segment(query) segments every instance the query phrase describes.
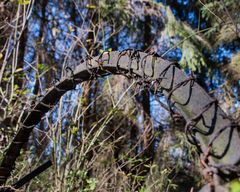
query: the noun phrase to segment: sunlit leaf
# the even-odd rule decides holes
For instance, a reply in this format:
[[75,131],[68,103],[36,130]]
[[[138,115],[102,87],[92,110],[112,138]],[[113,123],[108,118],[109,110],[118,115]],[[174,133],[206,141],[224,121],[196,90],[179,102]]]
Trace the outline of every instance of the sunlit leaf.
[[236,180],[235,180],[231,182],[230,185],[230,192],[240,192],[240,182]]
[[15,70],[15,73],[19,73],[19,72],[23,71],[23,68],[19,68]]
[[18,3],[21,5],[26,5],[30,4],[31,0],[18,0]]
[[3,77],[2,80],[4,81],[8,81],[10,79],[6,77]]
[[44,68],[44,64],[40,63],[39,64],[38,62],[37,67],[39,70],[43,70]]
[[16,73],[23,71],[23,68],[19,68],[15,70],[15,74]]
[[96,9],[96,6],[95,5],[87,4],[86,8],[87,7],[89,9]]
[[69,28],[70,31],[73,32],[76,30],[70,25]]
[[79,130],[78,127],[73,127],[71,131],[71,132],[73,135],[77,134],[78,130]]
[[52,33],[53,37],[56,37],[57,33],[58,35],[59,30],[55,27],[53,28],[52,29]]

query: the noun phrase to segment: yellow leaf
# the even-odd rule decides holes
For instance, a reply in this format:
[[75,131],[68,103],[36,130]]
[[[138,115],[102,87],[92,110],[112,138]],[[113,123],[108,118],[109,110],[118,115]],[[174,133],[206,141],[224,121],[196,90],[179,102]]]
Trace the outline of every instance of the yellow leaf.
[[30,4],[31,0],[18,0],[18,3],[21,5],[26,5]]
[[77,134],[78,130],[79,130],[78,127],[73,127],[71,131],[71,132],[73,135]]
[[4,81],[8,81],[10,79],[6,77],[3,77],[2,80]]
[[3,57],[3,54],[1,52],[0,55],[0,61]]
[[70,24],[69,29],[71,32],[75,31],[75,30]]
[[36,41],[36,45],[41,45],[42,43],[42,41]]
[[19,68],[15,70],[15,74],[16,73],[23,71],[23,68]]
[[55,26],[53,29],[52,27],[52,33],[53,37],[57,37],[56,36],[59,31]]
[[87,4],[86,8],[87,7],[89,9],[96,9],[96,6],[94,5]]
[[111,52],[112,50],[112,48],[109,48],[108,51]]

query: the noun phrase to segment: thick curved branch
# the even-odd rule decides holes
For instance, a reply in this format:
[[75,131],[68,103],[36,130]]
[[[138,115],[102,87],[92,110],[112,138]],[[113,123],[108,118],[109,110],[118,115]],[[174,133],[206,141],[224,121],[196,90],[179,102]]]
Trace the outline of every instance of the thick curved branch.
[[[194,129],[194,134],[200,142],[201,151],[204,153],[208,152],[209,142],[218,135],[212,144],[213,153],[211,155],[210,163],[214,165],[219,163],[236,165],[240,159],[240,154],[237,147],[240,146],[240,140],[236,129],[232,128],[230,119],[225,118],[224,112],[219,108],[217,104],[193,79],[188,77],[175,65],[168,61],[156,56],[137,51],[127,50],[122,52],[117,51],[106,53],[92,59],[88,59],[76,67],[73,72],[61,79],[61,81],[51,88],[45,96],[29,111],[26,114],[22,120],[22,124],[18,132],[7,150],[0,167],[0,185],[4,184],[14,168],[16,160],[24,144],[28,141],[30,134],[35,126],[40,122],[42,117],[57,103],[63,94],[70,90],[74,89],[77,84],[91,79],[110,74],[122,74],[134,78],[139,78],[149,85],[155,85],[164,90],[164,94],[173,101],[188,123],[188,125],[196,124],[197,129]],[[224,126],[228,128],[223,130]],[[219,130],[222,130],[219,135]]]

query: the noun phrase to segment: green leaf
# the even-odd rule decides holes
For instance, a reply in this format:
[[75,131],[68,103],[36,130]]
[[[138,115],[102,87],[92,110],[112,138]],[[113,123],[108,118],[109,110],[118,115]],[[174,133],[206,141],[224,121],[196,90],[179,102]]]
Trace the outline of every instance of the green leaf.
[[49,70],[49,66],[45,65],[41,63],[38,63],[37,66],[38,70],[42,71],[46,71]]
[[235,180],[231,182],[230,185],[230,192],[240,192],[240,182],[236,180]]
[[0,61],[3,57],[3,55],[0,51]]
[[77,134],[78,130],[79,130],[78,127],[73,127],[71,131],[71,132],[73,135]]

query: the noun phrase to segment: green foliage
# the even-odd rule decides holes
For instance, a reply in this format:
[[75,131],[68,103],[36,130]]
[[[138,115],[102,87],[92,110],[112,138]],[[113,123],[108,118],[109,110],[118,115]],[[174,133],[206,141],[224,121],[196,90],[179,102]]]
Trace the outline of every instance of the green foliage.
[[74,126],[71,131],[72,134],[75,135],[76,135],[79,130],[79,128],[75,126]]
[[85,170],[72,170],[68,173],[67,178],[67,185],[68,191],[73,191],[76,184],[75,182],[76,182],[83,185],[82,186],[80,189],[80,192],[89,192],[94,191],[94,190],[96,187],[98,182],[96,178],[92,178],[87,176],[87,173],[89,173]]
[[204,1],[200,1],[196,4],[200,7],[200,16],[211,26],[201,31],[194,30],[188,25],[176,19],[169,7],[166,10],[167,18],[166,31],[169,37],[172,37],[176,39],[179,38],[179,42],[174,46],[181,49],[182,53],[182,58],[180,64],[184,67],[188,67],[194,71],[198,70],[199,72],[201,66],[207,66],[203,53],[203,51],[210,51],[219,46],[220,45],[229,43],[233,42],[239,38],[239,35],[237,31],[238,25],[240,21],[240,17],[237,13],[240,7],[240,2],[237,0],[225,0],[221,1]]
[[229,189],[230,187],[230,192],[240,192],[240,181],[239,180],[235,180],[231,182],[230,181],[229,187],[230,185]]
[[226,67],[228,68],[225,68],[225,71],[227,75],[229,78],[230,79],[234,82],[235,82],[239,81],[240,77],[240,53],[236,53],[238,54],[235,54],[232,56],[230,64]]
[[[200,178],[196,177],[197,173],[197,167],[194,162],[196,162],[197,156],[197,152],[196,148],[189,143],[186,139],[184,134],[180,131],[179,131],[174,128],[175,130],[168,131],[161,136],[161,141],[158,147],[156,154],[156,158],[154,162],[150,168],[150,173],[147,179],[146,184],[143,191],[149,192],[156,191],[169,191],[173,192],[184,191],[188,191],[189,187],[187,188],[186,184],[189,186],[196,186],[200,184],[201,180]],[[193,166],[189,168],[189,162]],[[189,179],[191,179],[191,183],[189,185]]]
[[[99,0],[99,5],[101,12],[101,17],[106,21],[110,21],[110,23],[114,23],[114,25],[117,24],[117,26],[124,25],[122,24],[127,24],[129,21],[129,17],[130,19],[131,15],[127,8],[128,8],[128,3],[130,3],[126,0],[101,0],[100,2]],[[117,20],[114,18],[118,18]]]
[[201,71],[200,68],[202,66],[206,66],[206,65],[203,54],[201,53],[193,43],[188,40],[185,40],[182,44],[181,48],[182,52],[182,57],[179,63],[180,63],[182,67],[186,68],[190,68],[193,71]]
[[205,4],[202,5],[201,10],[202,17],[206,19],[207,20],[212,20],[213,16],[214,13],[209,10],[211,10],[216,9],[214,8],[219,7],[219,2],[215,1]]
[[236,32],[234,28],[236,28],[232,25],[223,25],[219,30],[217,36],[216,35],[216,40],[215,47],[221,44],[226,44],[232,42],[238,38],[238,34]]
[[168,20],[166,25],[166,29],[165,29],[169,37],[174,37],[174,38],[178,37],[180,42],[176,44],[175,48],[176,47],[180,48],[182,52],[182,58],[180,62],[181,66],[185,67],[189,67],[192,71],[200,70],[201,65],[202,66],[206,66],[204,56],[202,53],[203,48],[210,50],[211,46],[206,39],[197,32],[192,29],[188,25],[177,20],[170,9],[171,8],[167,8],[166,11]]
[[92,191],[96,188],[97,182],[98,181],[94,178],[90,178],[86,180],[86,181],[88,185],[87,186],[83,191],[86,192],[84,191],[88,192],[86,191]]
[[41,71],[45,71],[45,70],[49,69],[49,66],[42,64],[43,63],[38,63],[37,65],[37,69]]
[[207,31],[204,33],[208,39],[212,42],[213,46],[216,47],[222,44],[232,42],[238,39],[239,36],[237,31],[238,31],[237,26],[240,21],[240,17],[238,13],[238,11],[240,7],[240,1],[236,0],[223,0],[221,1],[216,1],[206,2],[205,4],[201,3],[201,15],[206,21],[210,23],[212,27]]

